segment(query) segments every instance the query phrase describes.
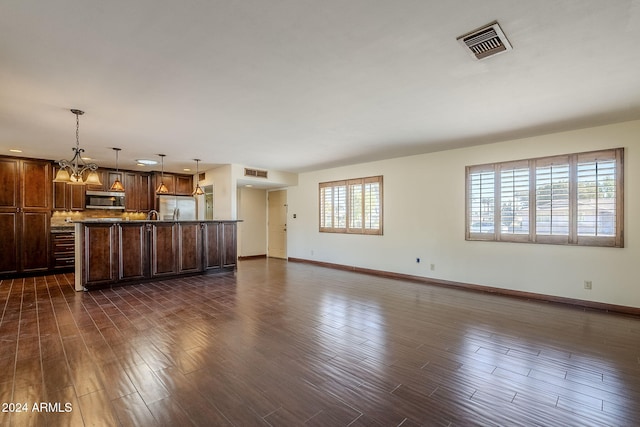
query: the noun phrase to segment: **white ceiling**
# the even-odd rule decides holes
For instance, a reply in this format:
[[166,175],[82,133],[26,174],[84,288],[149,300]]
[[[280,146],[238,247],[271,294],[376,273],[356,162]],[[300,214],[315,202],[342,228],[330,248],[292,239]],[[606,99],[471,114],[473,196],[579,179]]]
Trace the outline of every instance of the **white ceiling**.
[[[80,146],[102,166],[114,166],[112,147],[121,147],[120,168],[135,169],[134,159],[166,153],[166,171],[194,167],[193,158],[201,158],[201,170],[225,163],[294,172],[497,141],[640,118],[640,0],[321,0],[107,0],[3,0],[0,4],[0,155],[21,147],[24,156],[53,159],[70,158],[75,140],[75,119],[70,107],[87,111],[80,119]],[[456,41],[456,37],[497,19],[515,49],[483,61],[474,61]]]

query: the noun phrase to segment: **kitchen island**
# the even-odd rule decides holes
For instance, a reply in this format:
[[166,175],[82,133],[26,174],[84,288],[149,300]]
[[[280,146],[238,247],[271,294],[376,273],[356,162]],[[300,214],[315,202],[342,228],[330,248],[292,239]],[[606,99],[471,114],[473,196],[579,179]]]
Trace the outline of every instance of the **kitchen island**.
[[237,220],[190,220],[180,221],[146,220],[124,221],[87,220],[75,222],[75,290],[79,291],[162,278],[230,271],[235,271],[237,260]]

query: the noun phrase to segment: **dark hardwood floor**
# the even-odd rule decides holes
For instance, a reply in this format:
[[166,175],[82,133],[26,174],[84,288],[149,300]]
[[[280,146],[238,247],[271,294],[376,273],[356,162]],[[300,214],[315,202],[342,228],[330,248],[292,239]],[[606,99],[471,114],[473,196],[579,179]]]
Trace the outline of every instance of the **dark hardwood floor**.
[[414,283],[272,259],[242,260],[237,273],[176,279],[82,293],[72,290],[72,274],[0,281],[0,425],[210,426],[299,425],[324,426],[385,426],[446,425],[640,426],[640,318]]

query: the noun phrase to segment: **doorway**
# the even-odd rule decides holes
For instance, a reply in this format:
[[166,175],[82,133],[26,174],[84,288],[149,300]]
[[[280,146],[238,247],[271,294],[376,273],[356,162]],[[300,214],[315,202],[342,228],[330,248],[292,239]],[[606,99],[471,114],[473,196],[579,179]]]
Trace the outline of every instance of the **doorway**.
[[279,190],[268,192],[268,257],[287,259],[287,190]]

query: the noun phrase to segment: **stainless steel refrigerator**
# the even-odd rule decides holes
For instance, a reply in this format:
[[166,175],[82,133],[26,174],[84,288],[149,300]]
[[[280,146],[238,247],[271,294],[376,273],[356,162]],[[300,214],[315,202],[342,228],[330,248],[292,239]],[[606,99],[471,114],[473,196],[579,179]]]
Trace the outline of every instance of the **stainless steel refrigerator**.
[[159,218],[161,220],[196,220],[196,201],[194,197],[188,196],[181,196],[161,195],[158,196]]

